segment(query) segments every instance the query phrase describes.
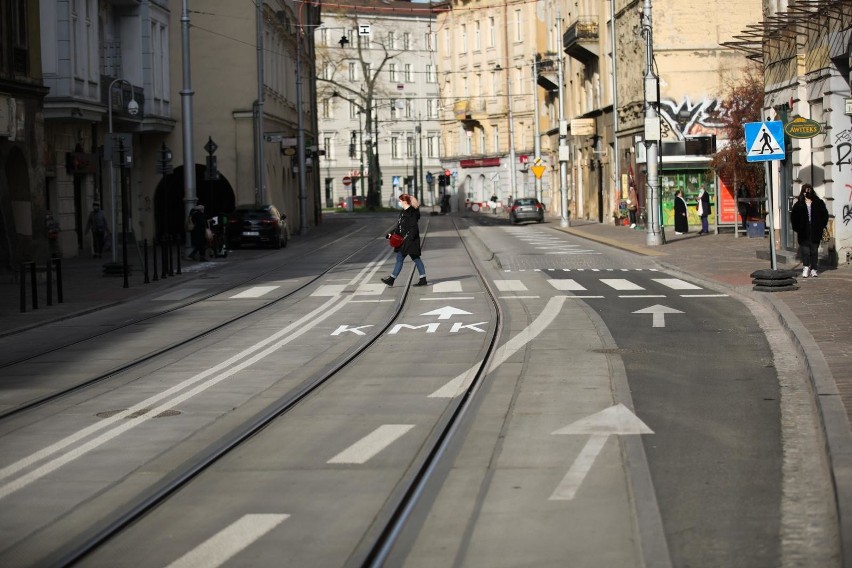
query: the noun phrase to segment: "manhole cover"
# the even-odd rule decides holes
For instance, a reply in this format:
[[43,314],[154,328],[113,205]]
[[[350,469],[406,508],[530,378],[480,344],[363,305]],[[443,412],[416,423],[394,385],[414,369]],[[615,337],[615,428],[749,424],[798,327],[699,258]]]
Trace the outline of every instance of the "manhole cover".
[[[100,418],[108,418],[127,410],[128,409],[121,409],[117,410],[113,410],[97,413],[96,416]],[[153,416],[153,418],[158,418],[176,416],[182,413],[179,411],[170,409]],[[142,409],[128,415],[124,418],[137,418],[150,412],[150,409]]]

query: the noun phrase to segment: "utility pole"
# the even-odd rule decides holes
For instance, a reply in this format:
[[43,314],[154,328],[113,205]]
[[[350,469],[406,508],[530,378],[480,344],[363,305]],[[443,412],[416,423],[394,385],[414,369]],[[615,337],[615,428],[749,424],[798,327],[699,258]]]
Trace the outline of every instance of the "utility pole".
[[[194,93],[191,86],[190,41],[189,35],[190,21],[188,14],[188,0],[182,0],[181,24],[182,68],[181,111],[182,119],[184,195],[184,201],[185,207],[184,218],[188,217],[190,212],[197,203],[194,154],[192,98]],[[187,243],[191,242],[187,235]]]
[[622,199],[620,164],[619,125],[618,109],[617,66],[615,16],[615,0],[610,0],[611,33],[611,45],[612,57],[611,61],[612,69],[612,86],[613,108],[613,138],[614,148],[613,171],[615,180],[615,188],[617,199]]
[[255,196],[256,204],[266,204],[265,184],[264,175],[265,171],[264,158],[264,77],[263,42],[263,27],[262,10],[263,0],[255,0],[256,6],[256,30],[257,74],[257,100],[255,106],[256,115],[255,120]]
[[658,79],[654,73],[653,38],[652,13],[651,0],[644,0],[643,15],[641,30],[642,35],[645,40],[646,54],[644,82],[645,144],[647,149],[646,156],[647,173],[646,194],[647,227],[646,234],[646,246],[658,246],[664,243],[660,215],[660,193],[658,163],[658,155],[661,132],[660,120],[655,106],[658,102]]
[[[305,137],[304,114],[302,98],[303,83],[302,74],[302,52],[303,30],[300,20],[296,42],[296,96],[298,137],[297,142],[297,156],[299,171],[298,183],[300,219],[299,224],[299,234],[303,236],[308,234],[307,218],[306,171],[306,160]],[[301,19],[301,5],[299,15]]]
[[[538,166],[541,156],[540,129],[539,116],[538,85],[538,68],[535,54],[532,59],[533,77],[533,92],[534,114],[534,164]],[[542,186],[540,176],[535,176],[535,192],[536,198],[540,203],[542,198],[541,192]]]
[[[567,145],[567,136],[568,126],[564,114],[564,81],[563,56],[560,50],[557,56],[558,82],[558,102],[559,124],[559,134],[558,157],[560,165],[561,216],[560,223],[561,228],[570,226],[568,211],[567,186],[567,164],[569,160],[570,151]],[[561,14],[557,10],[557,37],[562,39]]]

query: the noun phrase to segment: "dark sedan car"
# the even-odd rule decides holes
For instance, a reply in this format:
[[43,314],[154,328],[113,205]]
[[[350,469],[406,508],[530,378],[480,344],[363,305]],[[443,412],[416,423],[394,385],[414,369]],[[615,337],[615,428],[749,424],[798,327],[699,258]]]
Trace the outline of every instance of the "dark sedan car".
[[544,206],[535,198],[524,197],[516,199],[512,204],[509,214],[509,218],[512,223],[518,223],[522,221],[535,221],[539,223],[543,222],[544,218]]
[[282,214],[274,205],[240,205],[229,215],[227,229],[227,239],[229,248],[237,248],[244,244],[254,244],[269,245],[275,248],[286,247],[289,235],[289,231],[286,221],[286,215]]

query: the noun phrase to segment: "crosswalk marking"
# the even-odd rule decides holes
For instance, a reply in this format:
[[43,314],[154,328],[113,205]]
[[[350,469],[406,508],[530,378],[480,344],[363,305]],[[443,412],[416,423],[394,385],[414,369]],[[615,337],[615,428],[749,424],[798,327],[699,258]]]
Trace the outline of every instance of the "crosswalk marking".
[[164,295],[153,299],[156,301],[171,301],[182,300],[205,290],[204,288],[183,288],[176,290]]
[[628,280],[624,279],[600,279],[601,282],[612,288],[616,290],[644,290],[644,288]]
[[258,298],[280,287],[278,286],[255,286],[230,297],[230,299]]
[[432,287],[432,291],[435,293],[447,293],[462,292],[462,287],[460,281],[446,281],[435,283]]
[[578,283],[572,279],[549,279],[548,281],[556,290],[565,291],[584,291],[588,289]]
[[651,279],[671,289],[676,290],[692,290],[701,289],[700,287],[685,281],[676,278],[672,278],[658,279]]
[[519,280],[494,280],[494,283],[498,290],[502,292],[525,291],[529,289]]

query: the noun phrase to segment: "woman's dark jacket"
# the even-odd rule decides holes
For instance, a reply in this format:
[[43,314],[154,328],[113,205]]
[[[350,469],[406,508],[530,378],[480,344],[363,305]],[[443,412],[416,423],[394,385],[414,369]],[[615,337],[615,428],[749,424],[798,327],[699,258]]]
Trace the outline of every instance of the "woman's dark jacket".
[[418,222],[420,215],[419,210],[414,207],[408,207],[401,212],[397,222],[397,227],[392,232],[401,235],[405,239],[401,246],[394,249],[396,252],[400,252],[404,255],[409,255],[413,258],[418,258],[421,254],[420,236]]
[[816,244],[820,243],[823,232],[828,223],[828,214],[826,205],[818,196],[814,195],[811,204],[811,214],[809,220],[807,206],[804,198],[798,199],[791,212],[791,224],[793,229],[797,234],[797,239],[799,244]]
[[193,209],[191,213],[191,219],[194,225],[193,229],[191,231],[191,244],[194,246],[198,246],[206,243],[207,241],[206,231],[207,227],[207,221],[203,212],[198,209]]

